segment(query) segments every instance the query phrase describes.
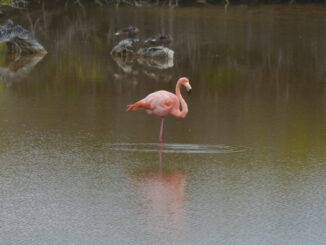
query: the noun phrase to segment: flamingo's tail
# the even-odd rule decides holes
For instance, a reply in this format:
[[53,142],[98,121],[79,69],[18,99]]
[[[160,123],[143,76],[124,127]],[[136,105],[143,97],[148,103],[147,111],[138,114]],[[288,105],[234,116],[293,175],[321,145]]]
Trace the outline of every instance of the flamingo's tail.
[[142,108],[147,109],[152,109],[152,106],[150,104],[146,103],[145,103],[142,101],[138,101],[138,102],[126,106],[126,111],[138,109]]

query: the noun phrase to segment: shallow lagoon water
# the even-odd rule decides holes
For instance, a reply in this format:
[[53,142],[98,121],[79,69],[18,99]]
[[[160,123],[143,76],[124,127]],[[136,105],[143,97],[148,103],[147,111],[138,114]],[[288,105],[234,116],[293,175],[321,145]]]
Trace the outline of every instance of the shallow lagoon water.
[[[103,8],[91,6],[83,10],[64,8],[13,16],[13,20],[29,28],[35,22],[35,34],[48,51],[46,56],[10,64],[4,53],[2,66],[6,68],[26,64],[28,68],[19,73],[6,73],[0,85],[0,218],[0,244],[240,244],[306,244],[326,244],[325,199],[326,120],[325,57],[321,54],[326,52],[325,35],[325,6],[321,5],[266,5],[245,7],[239,6],[200,8]],[[145,63],[136,59],[125,61],[112,59],[109,52],[118,41],[112,35],[118,27],[127,26],[132,22],[141,29],[139,38],[143,39],[159,31],[171,33],[174,39],[170,47],[176,51],[173,65]],[[163,146],[157,143],[160,119],[141,111],[125,112],[125,106],[160,88],[172,91],[179,76],[189,76],[193,89],[192,97],[184,96],[191,110],[185,119],[167,118]]]
[[172,153],[195,154],[220,154],[240,152],[245,150],[244,148],[228,146],[224,145],[209,145],[187,144],[177,144],[143,143],[116,143],[114,144],[110,144],[108,148],[114,150],[118,151],[135,152],[153,152]]

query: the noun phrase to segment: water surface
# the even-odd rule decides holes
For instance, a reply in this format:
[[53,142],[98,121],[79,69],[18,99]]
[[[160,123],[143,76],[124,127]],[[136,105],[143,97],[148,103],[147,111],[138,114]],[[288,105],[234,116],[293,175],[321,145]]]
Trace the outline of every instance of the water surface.
[[[0,92],[0,244],[240,244],[289,244],[317,245],[326,243],[325,192],[326,126],[326,58],[325,5],[303,5],[229,6],[226,11],[223,7],[145,8],[126,8],[96,7],[91,5],[84,9],[50,9],[12,16],[13,20],[29,29],[33,25],[35,34],[49,53],[43,57],[29,57],[19,62],[10,60],[5,53],[5,46],[1,46],[2,67],[5,75],[1,75]],[[135,59],[119,60],[110,57],[110,51],[118,41],[113,35],[114,30],[132,24],[140,27],[140,40],[159,32],[169,32],[174,39],[170,46],[176,53],[172,64],[155,64]],[[140,111],[125,112],[125,106],[156,90],[164,89],[172,91],[179,76],[189,76],[193,89],[191,97],[184,95],[190,110],[186,119],[167,118],[163,146],[157,144],[160,119]]]

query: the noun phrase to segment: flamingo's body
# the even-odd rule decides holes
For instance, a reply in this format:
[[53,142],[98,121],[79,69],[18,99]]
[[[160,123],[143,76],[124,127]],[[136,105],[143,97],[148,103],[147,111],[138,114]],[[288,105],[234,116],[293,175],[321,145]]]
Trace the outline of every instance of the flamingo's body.
[[[188,78],[183,77],[178,80],[176,87],[176,94],[163,90],[158,91],[150,94],[145,97],[145,98],[140,100],[133,104],[127,106],[127,111],[137,109],[141,109],[141,108],[145,109],[150,114],[154,114],[159,116],[162,118],[161,125],[159,141],[162,142],[163,132],[163,125],[165,116],[169,114],[179,118],[183,118],[187,115],[188,111],[188,107],[180,92],[180,86],[183,85],[187,90],[189,94],[191,91],[191,86]],[[182,108],[180,111],[180,104]]]

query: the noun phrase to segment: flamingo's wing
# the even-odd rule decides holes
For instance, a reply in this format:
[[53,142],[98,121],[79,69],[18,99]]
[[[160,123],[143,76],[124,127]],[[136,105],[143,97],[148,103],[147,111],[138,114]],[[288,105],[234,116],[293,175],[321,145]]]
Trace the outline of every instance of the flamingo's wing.
[[179,104],[178,99],[176,95],[167,91],[162,90],[150,94],[145,98],[143,100],[144,103],[148,104],[153,108],[147,112],[152,113],[161,116],[165,116],[170,113],[170,111],[174,108],[176,104]]
[[143,108],[146,109],[153,109],[151,105],[144,102],[142,101],[144,100],[141,100],[133,104],[127,105],[126,109],[127,111],[132,110]]
[[146,103],[151,105],[153,109],[154,108],[160,106],[167,107],[171,107],[176,101],[176,95],[167,91],[161,90],[150,94],[142,100]]

